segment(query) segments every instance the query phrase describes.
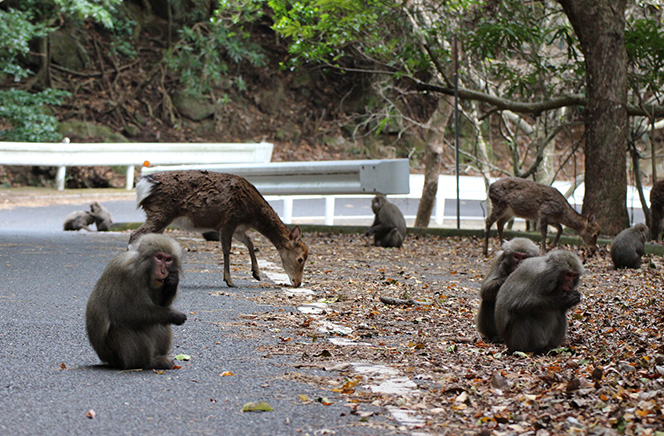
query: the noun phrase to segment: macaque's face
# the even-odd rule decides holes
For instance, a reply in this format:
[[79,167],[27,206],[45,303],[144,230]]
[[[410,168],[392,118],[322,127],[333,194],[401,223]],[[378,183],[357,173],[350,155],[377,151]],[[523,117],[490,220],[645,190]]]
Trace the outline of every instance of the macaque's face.
[[515,252],[511,254],[512,258],[512,271],[514,271],[519,265],[522,261],[530,257],[528,254],[520,252]]
[[373,213],[376,214],[382,207],[385,201],[386,200],[384,196],[377,196],[372,199],[371,207]]
[[174,261],[174,257],[170,254],[163,252],[157,252],[153,255],[153,259],[154,267],[152,273],[152,287],[157,288],[163,286],[164,280],[169,276],[170,270],[173,266]]
[[570,292],[574,290],[576,282],[579,278],[579,274],[575,272],[571,271],[565,271],[563,274],[563,278],[561,286],[561,290],[564,292]]

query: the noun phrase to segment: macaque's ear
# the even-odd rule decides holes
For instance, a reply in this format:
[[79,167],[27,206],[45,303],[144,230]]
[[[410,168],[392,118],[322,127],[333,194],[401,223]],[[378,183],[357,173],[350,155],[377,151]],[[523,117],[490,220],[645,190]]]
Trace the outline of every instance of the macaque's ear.
[[300,240],[301,236],[301,229],[298,227],[300,226],[295,226],[291,231],[290,236],[290,240],[294,242],[296,242]]

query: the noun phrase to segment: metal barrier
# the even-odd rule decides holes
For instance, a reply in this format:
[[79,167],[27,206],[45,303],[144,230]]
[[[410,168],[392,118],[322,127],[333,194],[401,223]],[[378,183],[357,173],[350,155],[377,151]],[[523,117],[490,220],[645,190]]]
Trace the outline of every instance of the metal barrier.
[[244,144],[224,143],[36,143],[0,142],[0,164],[7,165],[53,166],[58,168],[56,179],[56,186],[59,191],[64,189],[66,167],[77,166],[126,166],[126,189],[133,189],[134,167],[148,165],[205,164],[232,163],[255,163],[270,162],[274,145],[270,143],[248,143]]

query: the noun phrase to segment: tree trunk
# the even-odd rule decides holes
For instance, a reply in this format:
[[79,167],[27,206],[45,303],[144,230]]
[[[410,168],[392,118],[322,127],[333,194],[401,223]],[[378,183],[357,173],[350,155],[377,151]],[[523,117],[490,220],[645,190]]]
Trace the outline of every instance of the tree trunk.
[[615,235],[629,224],[626,203],[626,164],[628,120],[627,115],[627,57],[624,37],[626,0],[559,0],[579,39],[585,58],[587,90],[587,103],[585,111],[585,188],[583,214],[594,214],[602,229],[602,234]]
[[426,144],[427,144],[424,158],[425,170],[425,176],[424,185],[421,198],[419,204],[415,222],[415,227],[428,227],[436,198],[438,186],[438,181],[443,152],[444,138],[444,131],[446,126],[453,111],[453,98],[449,96],[441,96],[438,102],[438,106],[427,123]]

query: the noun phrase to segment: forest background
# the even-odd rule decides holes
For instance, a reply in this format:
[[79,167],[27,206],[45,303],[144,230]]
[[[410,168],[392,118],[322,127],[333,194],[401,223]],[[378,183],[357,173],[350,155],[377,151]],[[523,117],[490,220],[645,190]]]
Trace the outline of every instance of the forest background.
[[[487,177],[508,174],[550,183],[555,179],[585,181],[583,213],[595,215],[605,235],[613,235],[628,225],[626,190],[628,180],[639,187],[656,181],[662,145],[662,85],[664,81],[664,14],[660,0],[617,1],[375,0],[5,0],[0,3],[0,141],[60,141],[65,135],[74,141],[225,142],[269,141],[275,143],[275,160],[314,160],[362,157],[410,157],[413,170],[425,172],[425,186],[415,225],[427,227],[437,188],[437,174],[453,172],[455,135],[458,131],[462,171]],[[51,169],[0,167],[0,178],[6,185],[52,183]],[[67,187],[110,186],[119,175],[111,169],[81,168],[71,172]],[[460,109],[458,121],[454,116],[455,83]]]

